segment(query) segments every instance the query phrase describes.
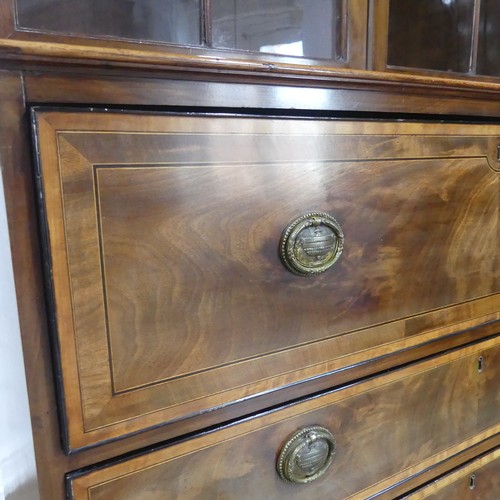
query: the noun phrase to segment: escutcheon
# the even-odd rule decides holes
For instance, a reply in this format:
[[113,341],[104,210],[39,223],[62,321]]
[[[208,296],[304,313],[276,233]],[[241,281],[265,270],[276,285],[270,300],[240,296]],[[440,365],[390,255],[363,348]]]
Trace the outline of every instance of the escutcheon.
[[280,257],[285,266],[293,273],[302,276],[314,276],[327,270],[336,262],[342,252],[344,244],[344,234],[338,222],[328,214],[320,212],[313,212],[298,217],[288,224],[282,234],[280,242]]
[[282,449],[279,455],[277,465],[277,469],[280,476],[283,480],[294,483],[308,483],[322,476],[328,469],[332,462],[335,451],[335,441],[332,434],[325,428],[321,426],[311,426],[300,430],[290,437]]

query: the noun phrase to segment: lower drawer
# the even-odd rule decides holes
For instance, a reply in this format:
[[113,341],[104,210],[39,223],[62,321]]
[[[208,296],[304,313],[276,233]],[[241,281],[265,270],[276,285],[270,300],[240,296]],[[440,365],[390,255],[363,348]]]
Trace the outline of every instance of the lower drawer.
[[430,484],[405,498],[409,500],[419,500],[423,499],[436,500],[444,500],[457,499],[464,500],[468,499],[487,500],[498,500],[500,497],[500,449],[498,449],[449,474]]
[[[85,473],[76,473],[69,476],[68,485],[74,499],[108,500],[113,499],[135,499],[146,500],[170,498],[209,499],[269,498],[310,498],[322,495],[331,500],[374,495],[499,432],[500,428],[500,394],[498,390],[500,375],[500,336],[493,339],[430,359],[251,419]],[[292,440],[298,430],[318,425],[331,431],[333,441],[315,428]],[[281,474],[293,480],[315,479],[308,484],[294,484],[281,478],[277,470],[280,459],[282,466]],[[331,466],[322,474],[325,464],[330,458]]]

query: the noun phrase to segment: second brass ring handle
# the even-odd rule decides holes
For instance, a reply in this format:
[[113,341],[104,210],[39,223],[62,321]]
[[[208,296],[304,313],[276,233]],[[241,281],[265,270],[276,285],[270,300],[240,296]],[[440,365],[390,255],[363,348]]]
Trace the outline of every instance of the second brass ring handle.
[[339,224],[331,215],[320,212],[311,212],[298,217],[288,224],[282,234],[280,242],[280,257],[285,266],[293,273],[302,276],[314,276],[327,270],[335,263],[342,253],[344,244],[344,234]]

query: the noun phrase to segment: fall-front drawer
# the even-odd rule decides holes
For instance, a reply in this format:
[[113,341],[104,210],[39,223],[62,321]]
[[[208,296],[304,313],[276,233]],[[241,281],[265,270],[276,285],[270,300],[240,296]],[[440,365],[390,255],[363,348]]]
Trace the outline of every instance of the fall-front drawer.
[[68,485],[76,500],[147,499],[181,498],[226,499],[251,498],[316,498],[343,499],[354,495],[364,498],[391,487],[476,444],[497,434],[500,430],[500,395],[498,389],[500,358],[500,337],[439,356],[267,414],[97,470],[70,476]]
[[484,321],[499,313],[500,270],[498,248],[500,193],[497,153],[499,126],[282,119],[36,111],[35,118],[38,151],[42,220],[46,228],[48,275],[53,294],[55,326],[63,383],[68,449],[78,449],[221,406],[411,346],[443,334],[436,328],[463,321]]
[[498,500],[500,497],[500,448],[492,452],[484,455],[477,459],[453,472],[442,477],[428,485],[405,497],[408,500],[421,500],[425,499],[432,500]]

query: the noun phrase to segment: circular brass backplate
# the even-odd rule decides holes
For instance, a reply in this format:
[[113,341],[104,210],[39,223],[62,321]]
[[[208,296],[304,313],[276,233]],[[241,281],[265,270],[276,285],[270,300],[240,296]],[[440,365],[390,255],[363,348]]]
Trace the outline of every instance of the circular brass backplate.
[[342,252],[344,244],[344,237],[342,229],[336,220],[328,214],[320,212],[312,212],[298,217],[288,224],[282,234],[280,242],[280,256],[282,261],[291,272],[301,276],[314,276],[327,270],[336,262]]
[[290,437],[280,452],[277,463],[277,469],[280,476],[283,480],[294,483],[308,483],[318,478],[324,474],[331,465],[335,451],[335,441],[332,434],[325,428],[321,426],[311,426],[300,430]]

